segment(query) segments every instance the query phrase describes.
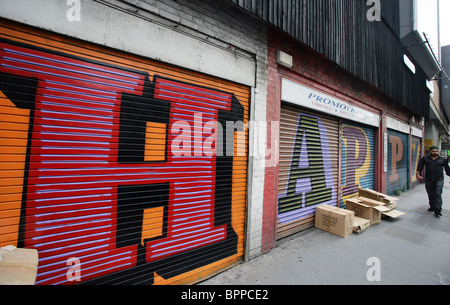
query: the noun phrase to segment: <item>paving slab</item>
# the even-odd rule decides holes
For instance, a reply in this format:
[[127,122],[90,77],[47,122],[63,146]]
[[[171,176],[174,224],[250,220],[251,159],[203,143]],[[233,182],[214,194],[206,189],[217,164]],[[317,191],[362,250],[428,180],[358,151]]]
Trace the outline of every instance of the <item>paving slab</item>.
[[370,228],[360,234],[354,234],[347,238],[342,238],[320,230],[312,228],[281,241],[272,251],[253,260],[242,263],[203,282],[198,285],[446,285],[450,283],[450,179],[446,177],[443,196],[443,216],[438,218],[428,211],[428,200],[424,185],[422,184],[402,194],[399,198],[397,210],[407,213],[396,219],[384,218],[381,223]]

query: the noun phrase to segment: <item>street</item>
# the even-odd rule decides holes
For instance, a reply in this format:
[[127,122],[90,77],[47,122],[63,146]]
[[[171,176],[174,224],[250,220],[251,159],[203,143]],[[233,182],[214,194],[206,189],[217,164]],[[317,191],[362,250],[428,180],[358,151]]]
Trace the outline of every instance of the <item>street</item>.
[[345,239],[314,228],[310,229],[279,242],[276,248],[270,252],[251,261],[236,266],[199,284],[202,285],[374,285],[446,285],[450,283],[450,179],[446,176],[443,195],[443,216],[438,218],[428,211],[428,201],[424,183],[402,194],[398,203],[398,210],[407,214],[397,219],[384,218],[380,224],[372,227],[360,234],[354,234]]

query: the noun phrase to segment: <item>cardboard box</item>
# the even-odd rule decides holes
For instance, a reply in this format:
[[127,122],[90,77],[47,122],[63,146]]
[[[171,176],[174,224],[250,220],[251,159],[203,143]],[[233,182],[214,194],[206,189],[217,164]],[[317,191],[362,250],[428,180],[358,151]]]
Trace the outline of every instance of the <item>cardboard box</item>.
[[362,202],[369,205],[374,206],[385,206],[385,203],[380,201],[376,200],[361,196],[359,196],[355,198]]
[[38,252],[34,249],[19,249],[13,246],[8,246],[0,249],[0,285],[35,285],[38,265]]
[[355,216],[354,219],[353,228],[353,232],[359,234],[366,230],[370,227],[370,220]]
[[396,201],[400,198],[390,196],[370,189],[364,189],[358,188],[359,195],[365,197],[377,200],[381,200],[383,199],[389,201]]
[[397,210],[396,209],[396,204],[393,205],[389,203],[386,203],[368,198],[360,196],[356,198],[364,203],[364,204],[372,206],[381,206],[385,208],[386,208],[386,210],[382,212],[382,219],[384,215],[385,216],[392,218],[397,218],[406,214],[402,212]]
[[370,205],[367,201],[365,202],[361,201],[358,196],[358,198],[350,198],[346,200],[346,210],[350,210],[355,212],[355,216],[370,220],[370,225],[372,226],[381,223],[381,213],[384,212],[391,211],[382,205]]
[[353,233],[353,222],[355,213],[352,211],[326,205],[323,205],[316,208],[315,222],[315,226],[320,229],[344,238],[346,238]]
[[386,195],[387,194],[380,193],[370,189],[358,189],[359,193],[359,196],[375,200],[384,203],[385,206],[391,209],[396,209],[397,205],[398,198]]

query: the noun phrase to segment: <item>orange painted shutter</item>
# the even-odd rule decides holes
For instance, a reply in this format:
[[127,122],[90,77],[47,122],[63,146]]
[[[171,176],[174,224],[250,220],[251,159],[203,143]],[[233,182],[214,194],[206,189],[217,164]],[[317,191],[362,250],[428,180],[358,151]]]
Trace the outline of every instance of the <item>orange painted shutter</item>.
[[[222,124],[225,133],[226,122],[247,122],[249,118],[249,91],[248,87],[159,62],[38,30],[0,19],[0,246],[12,245],[38,249],[39,255],[38,284],[179,284],[194,283],[242,260],[245,227],[247,176],[247,149],[237,155],[238,139],[243,147],[247,147],[248,133],[237,128],[230,142],[217,132],[217,123]],[[235,153],[228,154],[214,151],[218,147]],[[80,265],[71,265],[73,257],[79,259]],[[79,267],[79,277],[71,272]]]

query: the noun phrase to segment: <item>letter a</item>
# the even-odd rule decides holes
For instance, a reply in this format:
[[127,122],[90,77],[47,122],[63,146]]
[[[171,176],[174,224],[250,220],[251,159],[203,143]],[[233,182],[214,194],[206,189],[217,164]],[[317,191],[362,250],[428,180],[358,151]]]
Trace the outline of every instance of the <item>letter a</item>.
[[[279,213],[282,213],[301,208],[303,204],[309,206],[332,200],[332,189],[327,186],[325,174],[324,155],[322,148],[322,137],[319,125],[319,119],[301,114],[299,118],[291,164],[286,195],[279,198]],[[320,197],[316,196],[321,193]]]
[[66,274],[66,276],[67,280],[71,282],[76,281],[81,281],[81,262],[78,258],[72,257],[67,260],[66,265],[69,266],[73,265],[73,266],[69,268]]
[[66,15],[67,19],[71,22],[76,21],[81,21],[81,5],[80,0],[67,0],[67,5],[69,6],[70,4],[71,8],[69,8]]
[[377,281],[375,282],[380,282],[381,280],[381,262],[379,258],[374,257],[367,259],[367,266],[372,266],[367,272],[366,276],[368,281],[372,282]]
[[381,7],[380,0],[367,0],[367,6],[369,6],[373,5],[367,12],[367,18],[370,22],[377,21],[381,21]]

